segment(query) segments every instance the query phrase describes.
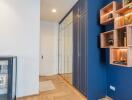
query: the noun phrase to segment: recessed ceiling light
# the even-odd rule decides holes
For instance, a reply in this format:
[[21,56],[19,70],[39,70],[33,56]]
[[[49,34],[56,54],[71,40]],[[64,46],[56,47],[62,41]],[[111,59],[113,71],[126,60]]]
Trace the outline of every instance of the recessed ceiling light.
[[57,12],[56,9],[52,9],[52,13],[56,13]]

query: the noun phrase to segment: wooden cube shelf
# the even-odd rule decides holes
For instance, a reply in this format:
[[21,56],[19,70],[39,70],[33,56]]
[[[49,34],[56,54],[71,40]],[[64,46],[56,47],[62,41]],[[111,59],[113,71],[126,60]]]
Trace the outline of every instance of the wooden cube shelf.
[[132,24],[130,25],[128,25],[115,29],[115,41],[114,39],[115,43],[115,47],[118,48],[119,46],[119,48],[123,47],[127,47],[132,46]]
[[114,1],[102,9],[101,8],[100,15],[100,23],[103,25],[112,24],[110,23],[114,21],[114,30],[102,33],[101,34],[101,48],[110,48],[110,64],[120,66],[128,67],[132,67],[132,0],[123,0],[123,7],[118,10],[117,9],[121,6]]
[[114,46],[114,39],[115,41],[114,36],[114,30],[110,31],[102,33],[101,34],[101,48],[109,48]]
[[128,41],[127,36],[127,27],[122,27],[120,28],[115,30],[115,47],[127,47],[127,39]]
[[132,60],[131,62],[132,56],[132,47],[127,47],[129,48],[111,48],[110,51],[110,64],[120,66],[128,67],[132,67]]
[[119,8],[119,4],[117,2],[113,1],[113,2],[109,4],[100,10],[100,24],[104,25],[109,24],[114,22],[115,15],[115,11]]
[[115,38],[114,37],[115,41],[114,39],[115,46],[112,48],[110,48],[110,64],[115,65],[127,67],[132,67],[132,60],[131,62],[132,58],[132,25],[128,25],[123,27],[122,27],[115,30],[114,32],[115,36],[114,34]]
[[126,48],[114,48],[110,49],[110,64],[123,66],[127,66],[128,64],[128,49]]
[[130,3],[130,4],[116,11],[115,25],[115,29],[126,25],[132,24],[132,3]]

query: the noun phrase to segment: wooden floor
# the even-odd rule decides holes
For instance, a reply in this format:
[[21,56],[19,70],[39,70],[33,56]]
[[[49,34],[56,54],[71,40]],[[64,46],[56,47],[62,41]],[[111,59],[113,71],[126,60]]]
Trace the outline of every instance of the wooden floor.
[[64,73],[66,74],[61,74],[61,75],[66,81],[72,85],[73,81],[72,83],[72,73]]
[[51,80],[54,84],[56,88],[55,90],[43,92],[38,95],[39,96],[34,96],[22,98],[16,99],[19,100],[87,100],[86,97],[85,97],[79,92],[70,85],[63,80],[62,77],[61,77],[57,75],[58,76],[46,77],[40,77],[40,82]]

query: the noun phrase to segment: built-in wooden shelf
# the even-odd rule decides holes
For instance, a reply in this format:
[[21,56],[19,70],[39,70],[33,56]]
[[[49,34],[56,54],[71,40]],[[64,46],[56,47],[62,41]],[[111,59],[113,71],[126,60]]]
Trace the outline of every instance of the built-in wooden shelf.
[[119,66],[128,67],[132,67],[132,60],[131,62],[132,56],[132,47],[127,47],[129,48],[111,48],[110,51],[110,64]]
[[111,64],[121,66],[132,67],[132,60],[131,62],[132,58],[132,25],[127,25],[127,26],[119,28],[115,30],[115,45],[114,47],[110,49],[110,62]]
[[117,10],[119,6],[118,6],[117,2],[113,1],[113,2],[109,4],[100,10],[100,24],[104,25],[109,24],[114,22],[115,14],[116,9]]
[[110,31],[102,33],[101,34],[101,48],[110,48],[114,46],[114,30]]
[[129,44],[129,46],[132,45],[132,25],[130,26],[131,25],[127,26],[128,25],[121,27],[114,30],[109,31],[101,33],[101,48],[127,48],[128,46]]
[[123,49],[125,48],[121,49],[123,48],[114,48],[110,49],[110,63],[114,65],[127,66],[128,64],[128,57],[127,59],[128,55],[128,49]]
[[127,47],[127,39],[128,41],[127,36],[127,27],[122,27],[115,30],[115,47]]
[[[128,67],[132,67],[132,2],[129,2],[129,4],[124,4],[125,0],[123,0],[123,7],[117,10],[117,3],[114,1],[105,7],[101,9],[100,14],[100,18],[102,26],[103,25],[111,24],[111,23],[114,19],[114,30],[102,33],[101,34],[101,48],[110,48],[110,64],[118,66]],[[108,15],[108,17],[111,13],[113,18],[109,18],[105,20],[103,18]]]
[[132,3],[131,3],[126,6],[116,11],[115,25],[115,28],[121,27],[127,25],[132,24]]

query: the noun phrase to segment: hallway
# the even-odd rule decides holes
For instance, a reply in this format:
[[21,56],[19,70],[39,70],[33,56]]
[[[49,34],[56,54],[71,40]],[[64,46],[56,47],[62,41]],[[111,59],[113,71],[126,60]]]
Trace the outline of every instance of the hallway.
[[52,81],[56,88],[56,89],[50,91],[42,92],[41,91],[40,95],[36,96],[27,97],[19,99],[16,100],[87,100],[84,96],[75,89],[70,85],[62,79],[63,78],[57,75],[56,76],[44,77],[40,77],[40,82],[46,81],[50,81],[48,80]]

